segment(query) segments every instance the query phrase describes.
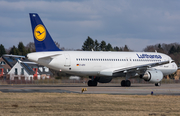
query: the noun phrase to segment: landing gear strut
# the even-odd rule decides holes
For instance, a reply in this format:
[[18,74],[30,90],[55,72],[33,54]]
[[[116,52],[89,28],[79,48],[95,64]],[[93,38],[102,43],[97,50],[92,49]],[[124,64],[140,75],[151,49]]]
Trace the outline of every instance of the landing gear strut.
[[131,82],[128,80],[122,80],[121,82],[121,86],[124,87],[130,87],[131,86]]

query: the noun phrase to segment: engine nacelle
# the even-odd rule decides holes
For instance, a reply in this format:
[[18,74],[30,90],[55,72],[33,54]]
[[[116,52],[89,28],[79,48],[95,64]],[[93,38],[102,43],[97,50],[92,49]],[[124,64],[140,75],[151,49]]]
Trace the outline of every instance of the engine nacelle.
[[109,83],[112,79],[112,77],[95,77],[97,78],[97,82],[102,83]]
[[156,83],[160,82],[163,78],[163,73],[161,71],[157,70],[147,70],[143,76],[144,77],[140,77],[146,81]]

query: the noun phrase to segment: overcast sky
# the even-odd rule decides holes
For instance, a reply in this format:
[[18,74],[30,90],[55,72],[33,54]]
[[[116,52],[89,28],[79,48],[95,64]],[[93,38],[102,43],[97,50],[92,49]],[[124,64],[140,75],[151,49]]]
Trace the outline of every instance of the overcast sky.
[[29,13],[38,13],[49,32],[52,38],[59,43],[61,47],[79,49],[81,49],[83,43],[89,35],[93,40],[97,39],[99,43],[103,40],[112,45],[113,47],[116,46],[122,47],[126,44],[133,50],[137,51],[141,51],[148,45],[153,45],[159,43],[167,43],[167,44],[176,42],[179,43],[180,39],[180,0],[58,0],[14,0],[0,0],[0,44],[2,44],[7,48],[11,47],[16,44],[16,47],[21,40],[25,45],[30,42],[33,42],[32,30],[30,24]]

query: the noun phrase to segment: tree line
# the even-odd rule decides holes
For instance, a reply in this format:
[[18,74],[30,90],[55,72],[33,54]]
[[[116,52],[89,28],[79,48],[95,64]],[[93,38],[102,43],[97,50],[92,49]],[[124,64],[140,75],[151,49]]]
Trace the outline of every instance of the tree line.
[[34,52],[35,52],[35,47],[33,42],[29,42],[25,47],[23,43],[24,42],[19,42],[18,46],[17,48],[14,44],[13,47],[9,48],[10,49],[5,49],[5,48],[1,43],[0,46],[0,57],[4,54],[20,55],[24,56],[29,53]]
[[99,44],[98,40],[95,40],[95,41],[90,37],[88,36],[83,45],[82,46],[82,50],[85,51],[93,51],[91,50],[98,51],[133,51],[129,49],[127,45],[126,45],[123,47],[117,47],[119,46],[112,47],[112,45],[110,43],[106,44],[106,43],[103,39]]
[[152,52],[156,51],[160,53],[163,53],[168,55],[175,61],[177,65],[180,64],[180,44],[179,43],[175,43],[165,44],[166,43],[160,44],[161,43],[153,45],[147,46],[146,49],[145,47],[143,51],[148,52]]

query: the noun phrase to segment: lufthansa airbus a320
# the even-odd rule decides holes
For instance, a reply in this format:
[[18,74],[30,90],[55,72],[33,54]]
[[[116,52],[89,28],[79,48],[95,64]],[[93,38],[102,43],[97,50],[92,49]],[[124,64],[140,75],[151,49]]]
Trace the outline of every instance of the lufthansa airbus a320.
[[83,76],[89,76],[90,80],[88,82],[88,86],[97,86],[97,83],[107,83],[111,81],[115,77],[126,77],[126,79],[121,82],[121,86],[125,86],[127,87],[131,86],[131,82],[128,80],[133,77],[141,78],[149,82],[155,83],[155,86],[160,86],[164,75],[168,75],[173,73],[177,70],[177,66],[173,60],[167,55],[161,53],[153,52],[115,52],[93,51],[63,51],[56,46],[54,42],[40,18],[37,13],[29,13],[30,17],[33,35],[35,44],[36,52],[27,54],[28,59],[37,63],[53,69],[58,71],[62,71],[70,74]]

